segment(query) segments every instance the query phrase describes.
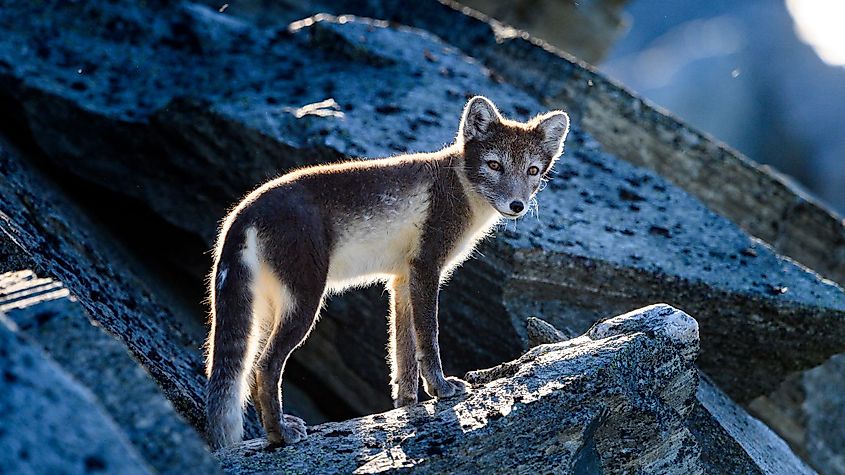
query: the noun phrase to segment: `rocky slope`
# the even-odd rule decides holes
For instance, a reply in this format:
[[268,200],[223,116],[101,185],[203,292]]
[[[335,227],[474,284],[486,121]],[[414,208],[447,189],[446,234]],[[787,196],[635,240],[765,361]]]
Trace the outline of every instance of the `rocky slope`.
[[[60,9],[43,28],[44,57],[10,45],[22,43],[40,23],[39,6],[22,6],[18,18],[32,18],[32,25],[17,21],[3,51],[11,68],[4,74],[10,97],[33,138],[56,168],[141,200],[165,220],[210,242],[225,208],[256,183],[293,166],[350,156],[381,156],[411,150],[433,150],[452,139],[464,98],[478,92],[492,98],[508,116],[523,117],[545,109],[540,103],[425,32],[366,20],[320,16],[287,25],[262,28],[196,4],[176,4],[154,10],[126,5],[105,10],[109,22],[81,7]],[[789,373],[816,365],[845,348],[845,296],[841,289],[783,258],[657,175],[620,161],[576,125],[563,162],[539,202],[539,220],[527,220],[480,249],[488,258],[459,273],[443,297],[445,362],[459,372],[518,355],[520,340],[501,335],[500,326],[527,313],[559,314],[557,323],[579,332],[598,318],[658,300],[681,304],[699,317],[705,339],[700,363],[731,395],[744,401],[772,391]],[[362,413],[384,407],[383,302],[368,295],[340,299],[329,308],[330,318],[296,360],[313,374],[320,374],[337,395],[358,394],[351,406]],[[366,351],[358,361],[344,359],[339,347],[351,340]],[[370,76],[387,79],[370,88],[359,87]],[[126,75],[127,68],[141,66],[150,74]],[[191,37],[191,42],[173,39],[175,30]],[[355,311],[365,323],[353,322],[344,316]],[[62,64],[96,64],[71,71]],[[79,29],[55,28],[63,19]],[[117,36],[111,30],[115,24],[126,24]],[[771,356],[772,342],[784,357]],[[474,317],[479,311],[487,311],[485,322]],[[483,283],[484,299],[475,299]],[[739,317],[752,312],[756,319]]]
[[[107,332],[85,334],[100,341],[113,334],[157,384],[180,416],[202,433],[204,306],[200,303],[209,262],[205,256],[224,210],[256,184],[293,166],[342,158],[435,149],[452,140],[465,97],[481,93],[494,99],[506,115],[522,119],[553,106],[569,110],[576,119],[564,157],[539,201],[539,215],[501,228],[455,276],[442,295],[442,340],[446,371],[456,374],[519,357],[533,333],[523,325],[526,316],[540,315],[558,326],[547,334],[580,335],[600,319],[661,300],[694,314],[702,337],[698,366],[708,374],[698,388],[687,376],[684,391],[701,401],[669,419],[652,441],[659,460],[636,459],[644,466],[663,463],[677,440],[660,439],[668,433],[696,443],[683,457],[692,471],[744,466],[740,471],[772,473],[765,460],[784,460],[784,467],[806,470],[772,433],[735,404],[770,393],[795,371],[810,368],[845,349],[845,295],[840,287],[777,252],[783,252],[834,277],[840,264],[822,260],[820,249],[837,251],[842,225],[760,169],[645,104],[593,72],[502,29],[438,3],[425,11],[415,3],[338,1],[319,4],[332,11],[362,13],[418,26],[439,34],[381,21],[322,15],[287,24],[317,4],[266,8],[250,1],[229,10],[187,2],[105,3],[13,3],[0,9],[0,124],[0,271],[32,270],[60,281],[79,302],[76,321],[91,320]],[[378,288],[332,300],[314,334],[291,362],[287,406],[311,422],[381,412],[389,406],[384,346],[386,304]],[[125,429],[126,438],[150,466],[175,464],[191,450],[153,454],[141,440],[155,440],[139,423],[83,372],[75,375]],[[369,448],[355,432],[337,437],[352,445],[315,462],[353,464],[356,450],[372,458],[374,470],[395,452],[396,441],[376,438]],[[621,447],[594,448],[587,443],[579,471],[613,470]],[[579,380],[609,390],[637,368],[598,366]],[[191,441],[197,437],[166,410],[148,382],[135,407],[151,404]],[[274,454],[237,458],[225,465],[249,473],[279,462]],[[650,365],[673,358],[667,340],[646,335]],[[417,408],[409,416],[392,415],[397,437],[426,422]],[[610,419],[637,414],[603,401],[582,408],[595,416],[608,407]],[[739,178],[723,193],[709,192],[713,180],[732,174]],[[570,354],[561,349],[541,363],[568,369]],[[564,391],[569,404],[598,387],[574,385]],[[36,331],[32,337],[52,354],[61,342]],[[634,391],[653,385],[660,371],[636,379]],[[462,402],[423,406],[436,413]],[[512,418],[513,427],[537,426],[528,419]],[[371,424],[378,415],[337,424]],[[780,223],[774,234],[766,227],[776,212]],[[458,452],[476,443],[455,439]],[[601,355],[606,341],[587,345]],[[563,448],[558,463],[574,463]],[[321,450],[317,437],[303,450]],[[449,457],[427,462],[434,470]],[[259,435],[250,416],[248,435]],[[538,410],[551,410],[538,394]],[[329,437],[331,424],[316,431]],[[512,388],[510,376],[497,383]]]
[[[102,329],[92,324],[82,305],[70,296],[68,291],[60,282],[36,277],[31,270],[0,274],[0,311],[13,323],[17,331],[44,348],[69,376],[85,386],[102,406],[136,451],[156,472],[163,473],[208,474],[219,472],[219,468],[195,430],[178,417],[173,407],[146,371],[130,356],[125,346]],[[76,410],[72,404],[52,401],[53,408],[42,408],[44,414],[55,414],[65,407]],[[63,443],[59,436],[58,446]]]

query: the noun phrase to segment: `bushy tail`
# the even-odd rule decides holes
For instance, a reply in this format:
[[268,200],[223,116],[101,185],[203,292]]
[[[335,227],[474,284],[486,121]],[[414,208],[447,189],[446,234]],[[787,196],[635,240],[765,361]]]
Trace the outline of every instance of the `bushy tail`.
[[207,431],[209,442],[214,449],[227,446],[241,441],[243,436],[243,409],[247,397],[252,362],[249,357],[253,296],[251,286],[252,276],[249,269],[241,260],[237,252],[226,252],[225,245],[211,279],[212,327],[208,342],[207,372],[208,380],[206,396]]

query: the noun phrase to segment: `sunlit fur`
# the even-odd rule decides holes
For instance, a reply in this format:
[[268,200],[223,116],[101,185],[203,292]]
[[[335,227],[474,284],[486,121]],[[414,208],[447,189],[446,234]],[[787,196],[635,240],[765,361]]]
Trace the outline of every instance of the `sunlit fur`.
[[[440,285],[471,253],[478,241],[487,235],[502,215],[513,219],[526,213],[544,177],[560,154],[569,123],[564,112],[549,113],[525,123],[505,120],[489,100],[476,96],[466,106],[455,143],[438,152],[306,167],[272,180],[246,196],[222,222],[209,283],[212,327],[208,338],[208,373],[207,409],[209,441],[215,449],[241,440],[243,409],[250,394],[271,444],[292,444],[308,436],[302,420],[282,413],[281,379],[288,356],[309,336],[326,295],[377,282],[386,283],[391,295],[389,356],[391,371],[391,393],[396,406],[416,403],[420,377],[430,395],[444,398],[466,390],[467,383],[443,374],[438,341],[437,299]],[[513,213],[513,201],[523,202],[525,208]],[[494,171],[487,162],[493,160],[500,164]],[[531,166],[537,167],[537,174],[528,173]]]

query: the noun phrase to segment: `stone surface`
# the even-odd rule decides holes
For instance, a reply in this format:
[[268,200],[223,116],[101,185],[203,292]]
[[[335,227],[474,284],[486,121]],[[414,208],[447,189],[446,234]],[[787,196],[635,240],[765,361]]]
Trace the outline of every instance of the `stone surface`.
[[[180,415],[200,431],[204,428],[204,394],[205,380],[200,348],[202,335],[185,333],[181,322],[189,323],[185,316],[163,305],[168,301],[166,290],[151,295],[147,283],[139,278],[115,244],[110,241],[104,231],[80,211],[54,183],[37,170],[0,134],[0,235],[5,248],[0,270],[9,272],[9,266],[22,264],[60,281],[76,298],[93,321],[124,343],[132,355],[155,380]],[[257,434],[257,421],[253,418],[248,426],[250,433]],[[104,359],[100,364],[109,365]]]
[[583,3],[575,0],[463,0],[461,3],[477,10],[497,20],[529,33],[532,37],[539,38],[576,57],[591,64],[598,64],[605,56],[620,36],[630,27],[629,22],[625,21],[623,9],[628,0],[600,0]]
[[783,436],[789,443],[791,447],[821,473],[833,475],[845,474],[845,408],[845,355],[840,354],[835,356],[823,365],[804,372],[791,375],[778,389],[769,395],[756,398],[749,403],[749,410]]
[[16,324],[20,331],[43,347],[66,372],[90,390],[128,439],[138,454],[155,470],[162,473],[207,474],[219,472],[219,467],[194,429],[181,420],[153,380],[129,354],[123,344],[92,323],[80,304],[59,282],[37,277],[30,270],[0,274],[0,311]]
[[761,421],[748,414],[741,406],[734,402],[709,380],[706,376],[702,376],[696,396],[698,402],[688,421],[688,427],[695,437],[701,448],[701,461],[707,468],[707,472],[715,474],[733,473],[776,474],[811,474],[816,472],[790,450],[789,445]]
[[[523,118],[546,108],[534,96],[501,82],[501,78],[428,33],[378,22],[323,16],[291,24],[264,27],[196,4],[86,6],[64,4],[43,21],[46,4],[20,4],[0,12],[0,22],[9,33],[0,42],[0,81],[6,85],[6,98],[54,167],[142,201],[169,222],[210,242],[223,211],[255,184],[290,167],[349,156],[380,156],[412,150],[433,150],[452,139],[464,98],[477,92],[491,96],[508,116]],[[464,266],[442,294],[444,361],[452,374],[518,356],[525,335],[524,316],[545,315],[570,334],[578,334],[599,318],[660,300],[683,306],[698,316],[704,337],[700,364],[732,396],[743,402],[771,390],[793,371],[811,367],[845,348],[845,296],[840,288],[775,253],[658,175],[616,158],[576,123],[556,174],[539,199],[539,215],[499,229],[499,238],[480,247],[481,258]],[[386,305],[378,289],[334,300],[310,341],[296,355],[294,363],[360,414],[388,407],[384,358]],[[488,49],[473,49],[486,62],[494,49],[515,68],[515,58],[487,43],[490,26],[470,17],[460,20],[447,16]],[[554,73],[564,60],[533,46],[525,61],[556,57],[543,72],[552,91],[565,86],[569,76]],[[590,98],[561,93],[566,105],[588,129]],[[673,120],[647,111],[650,127]],[[570,73],[599,78],[594,73],[567,62]],[[531,45],[515,38],[502,45],[519,51]],[[637,102],[616,89],[616,101],[628,107]],[[439,32],[426,13],[413,21]],[[384,1],[375,13],[390,13],[393,3]],[[512,79],[536,97],[536,87],[528,84]],[[727,168],[747,163],[723,157]],[[723,150],[699,137],[705,150]],[[446,35],[463,48],[468,40]],[[655,130],[648,140],[667,139]],[[142,66],[148,74],[126,74]],[[539,71],[535,62],[522,72]],[[606,113],[619,113],[619,103]]]
[[263,439],[254,440],[217,452],[225,471],[236,474],[275,472],[304,473],[371,473],[414,469],[414,473],[550,472],[555,473],[645,473],[688,474],[705,473],[699,461],[699,447],[683,423],[693,408],[697,374],[693,362],[698,341],[696,320],[668,306],[659,306],[615,318],[615,326],[595,327],[589,334],[565,342],[536,347],[518,359],[495,368],[466,375],[475,387],[464,397],[441,400],[338,423],[330,423],[312,428],[307,440],[294,446],[267,451]]
[[527,342],[529,347],[533,347],[541,344],[564,341],[572,337],[554,327],[554,326],[543,320],[535,317],[529,317],[526,321]]
[[0,472],[7,474],[46,474],[50,473],[81,474],[97,473],[142,474],[155,473],[144,463],[119,427],[99,405],[93,395],[66,373],[40,349],[21,336],[13,322],[0,313],[0,370],[3,376],[0,382]]
[[[750,415],[726,395],[705,375],[701,374],[695,396],[696,402],[685,424],[694,437],[700,450],[700,462],[705,472],[715,474],[735,473],[758,474],[807,474],[816,473],[791,451],[787,443],[764,424]],[[589,334],[595,338],[612,333],[630,332],[632,325],[645,332],[666,329],[677,335],[674,340],[689,342],[681,351],[685,357],[694,357],[697,347],[697,333],[687,325],[682,313],[672,311],[661,305],[639,311],[645,313],[663,314],[660,318],[647,319],[643,325],[628,315],[614,318],[595,325]],[[542,332],[535,332],[534,344],[552,344],[560,341],[563,336],[554,326],[540,319],[531,318],[528,327],[543,328]]]

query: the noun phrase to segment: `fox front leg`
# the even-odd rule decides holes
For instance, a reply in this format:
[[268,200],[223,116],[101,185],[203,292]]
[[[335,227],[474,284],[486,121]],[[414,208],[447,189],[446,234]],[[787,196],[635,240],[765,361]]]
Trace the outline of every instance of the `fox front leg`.
[[413,321],[417,345],[416,354],[424,384],[424,389],[430,396],[442,398],[452,396],[466,392],[469,386],[466,382],[455,377],[446,377],[443,372],[439,349],[438,334],[438,299],[440,280],[440,271],[419,263],[413,263],[412,268],[410,285],[413,314]]
[[408,276],[398,276],[392,280],[390,287],[391,303],[390,329],[391,394],[396,408],[416,403],[419,384],[419,377],[418,362],[416,358],[416,338],[412,320],[412,309]]

